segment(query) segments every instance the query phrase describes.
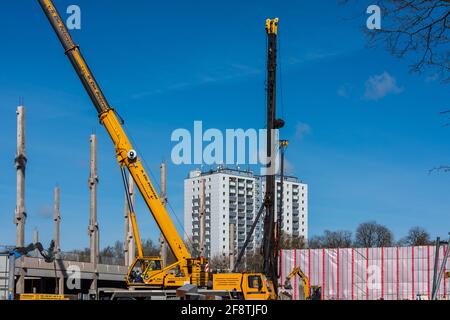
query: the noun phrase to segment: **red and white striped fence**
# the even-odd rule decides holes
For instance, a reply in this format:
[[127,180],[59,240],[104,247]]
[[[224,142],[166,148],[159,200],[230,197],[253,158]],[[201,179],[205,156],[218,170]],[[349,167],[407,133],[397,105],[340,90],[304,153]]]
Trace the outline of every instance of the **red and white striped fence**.
[[[432,246],[424,246],[422,247],[369,248],[331,249],[282,250],[280,254],[280,283],[283,284],[286,278],[295,267],[299,266],[308,277],[311,285],[317,285],[322,287],[322,299],[331,300],[416,300],[420,295],[422,299],[427,299],[431,296],[436,248]],[[450,281],[443,278],[437,294],[440,299],[450,299]],[[299,297],[298,289],[300,280],[296,277],[290,281],[294,289],[294,294],[294,300]],[[439,269],[445,253],[445,248],[441,248],[439,263]],[[450,261],[447,261],[446,270],[450,270]]]

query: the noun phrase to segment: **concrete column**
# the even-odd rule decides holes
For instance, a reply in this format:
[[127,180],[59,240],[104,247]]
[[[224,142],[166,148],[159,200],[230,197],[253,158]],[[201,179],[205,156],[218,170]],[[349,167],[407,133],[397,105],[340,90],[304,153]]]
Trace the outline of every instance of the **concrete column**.
[[64,295],[65,287],[65,281],[64,277],[60,277],[58,280],[58,293],[56,294],[63,295]]
[[60,187],[56,187],[54,191],[55,202],[54,205],[54,231],[55,253],[55,258],[60,259],[61,248],[60,245],[60,219],[61,221],[60,212]]
[[[37,229],[35,229],[34,232],[34,244],[37,244],[39,241],[39,233]],[[35,249],[34,254],[35,257],[39,257],[39,253],[40,254],[38,249]]]
[[8,284],[8,300],[13,300],[16,292],[17,292],[17,289],[15,285],[15,262],[16,260],[14,255],[10,255],[9,258],[9,262],[8,269],[9,273]]
[[199,241],[199,252],[201,257],[205,257],[206,251],[206,236],[205,232],[206,227],[205,223],[206,219],[206,203],[205,184],[205,180],[203,179],[200,183],[200,199],[199,220],[199,224],[200,228],[199,235],[200,240]]
[[16,247],[25,247],[25,224],[27,216],[25,208],[25,175],[27,160],[25,150],[25,109],[23,106],[19,106],[17,110],[17,151],[15,161],[17,182],[16,183],[16,206],[14,223],[16,224]]
[[[25,247],[25,225],[27,216],[25,208],[25,176],[27,161],[25,150],[25,109],[23,106],[19,106],[17,110],[17,149],[15,161],[16,171],[16,206],[14,219],[14,223],[16,226],[16,247]],[[24,271],[20,269],[20,274],[18,277],[16,285],[16,293],[20,294],[24,293]]]
[[[60,188],[58,185],[54,190],[54,238],[55,246],[54,250],[55,254],[55,259],[61,259],[60,233],[60,222],[61,218],[60,213]],[[62,295],[64,294],[64,277],[59,277],[58,279],[57,294]]]
[[[164,206],[166,206],[167,202],[166,175],[166,164],[163,162],[161,165],[160,170],[161,170],[160,174],[161,184],[161,200]],[[163,234],[161,232],[159,240],[160,244],[160,255],[163,261],[163,265],[166,266],[168,265],[168,250],[166,242]]]
[[94,265],[95,275],[93,281],[92,281],[90,289],[97,292],[98,273],[99,253],[99,229],[97,217],[97,186],[99,181],[97,173],[97,138],[95,135],[91,135],[90,140],[90,174],[89,179],[90,201],[90,217],[88,231],[90,239],[90,262]]
[[[127,197],[125,197],[125,211],[124,209],[125,215],[124,214],[125,222],[125,234],[124,249],[125,265],[129,267],[134,261],[136,257],[136,248],[133,230],[132,225],[130,219],[130,211],[128,206]],[[129,190],[132,204],[135,205],[135,183],[131,175],[129,177]]]
[[235,261],[235,256],[236,258],[235,251],[235,246],[236,228],[235,224],[230,224],[229,227],[229,260],[230,270],[232,270],[234,269]]

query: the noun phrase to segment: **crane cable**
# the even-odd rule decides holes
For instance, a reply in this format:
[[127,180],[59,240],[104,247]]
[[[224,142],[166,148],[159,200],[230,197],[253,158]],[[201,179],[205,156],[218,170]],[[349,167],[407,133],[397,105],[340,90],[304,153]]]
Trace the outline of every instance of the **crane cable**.
[[[153,180],[153,182],[161,191],[161,187],[153,172],[150,167],[147,163],[143,154],[133,138],[133,135],[127,125],[123,122],[124,129],[128,132],[128,136],[134,147],[140,156],[139,158],[142,160],[143,164],[146,169],[150,174]],[[169,208],[170,210],[169,214],[170,214],[174,217],[176,222],[183,232],[183,233],[186,237],[185,238],[190,245],[194,248],[195,247],[190,239],[190,238],[172,206],[170,201],[166,198],[166,204]]]

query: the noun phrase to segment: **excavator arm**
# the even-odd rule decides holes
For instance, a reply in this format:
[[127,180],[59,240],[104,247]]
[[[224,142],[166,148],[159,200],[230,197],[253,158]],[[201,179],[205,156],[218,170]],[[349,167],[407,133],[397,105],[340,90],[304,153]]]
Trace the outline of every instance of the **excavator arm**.
[[[104,126],[113,142],[115,148],[117,160],[121,168],[127,168],[130,174],[133,178],[143,198],[154,218],[165,238],[171,250],[183,269],[186,267],[184,262],[191,258],[189,253],[150,179],[144,168],[140,159],[125,132],[119,119],[114,110],[109,104],[95,78],[82,55],[79,46],[75,45],[68,31],[57,10],[51,0],[38,0],[56,34],[58,37],[70,61],[94,105],[99,115],[100,123]],[[137,233],[137,227],[133,211],[131,220],[135,234]],[[142,250],[138,253],[142,255]]]
[[300,279],[303,283],[303,289],[305,301],[310,299],[310,285],[308,277],[307,277],[299,267],[295,267],[292,272],[286,277],[284,287],[286,289],[292,289],[290,282],[295,276],[299,276]]

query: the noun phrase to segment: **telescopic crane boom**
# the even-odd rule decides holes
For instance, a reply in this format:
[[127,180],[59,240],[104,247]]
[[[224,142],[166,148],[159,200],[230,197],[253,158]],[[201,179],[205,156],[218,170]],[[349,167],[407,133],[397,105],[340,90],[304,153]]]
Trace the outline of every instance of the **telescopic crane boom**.
[[137,186],[159,227],[167,241],[174,255],[179,262],[191,258],[188,250],[179,235],[166,209],[163,205],[140,160],[125,132],[114,110],[109,104],[95,78],[82,55],[79,46],[74,43],[71,36],[51,0],[38,0],[58,37],[69,59],[94,105],[99,115],[100,122],[106,129],[114,144],[116,153],[117,160],[122,168],[126,167],[135,181]]
[[215,292],[223,292],[247,299],[272,299],[276,297],[272,285],[261,273],[239,273],[217,274],[210,275],[206,270],[207,261],[204,257],[192,258],[177,230],[144,168],[140,159],[127,136],[117,115],[106,99],[82,55],[79,46],[75,45],[69,33],[51,0],[38,0],[48,19],[59,39],[67,55],[96,109],[101,123],[106,129],[114,144],[117,160],[122,170],[122,176],[127,194],[129,191],[125,176],[125,167],[133,179],[177,261],[173,265],[161,267],[162,258],[156,257],[143,257],[135,215],[131,202],[128,198],[130,213],[130,219],[135,237],[139,256],[129,270],[126,280],[129,286],[144,288],[178,288],[188,284],[195,285],[206,290],[211,289]]

